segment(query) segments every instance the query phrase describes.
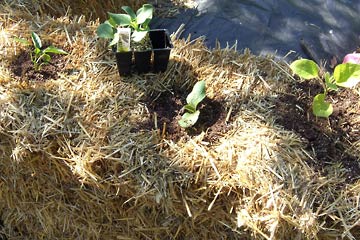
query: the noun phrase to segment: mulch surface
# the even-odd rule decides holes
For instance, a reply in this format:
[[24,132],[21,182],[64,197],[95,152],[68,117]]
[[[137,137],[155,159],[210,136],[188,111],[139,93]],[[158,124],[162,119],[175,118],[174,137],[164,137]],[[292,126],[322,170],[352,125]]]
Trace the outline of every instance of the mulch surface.
[[44,82],[48,80],[52,79],[56,80],[58,77],[58,73],[65,67],[65,63],[62,55],[51,55],[52,58],[50,63],[46,64],[43,64],[39,70],[35,69],[30,57],[30,50],[20,52],[11,63],[9,67],[12,71],[15,78],[21,81],[25,81]]
[[354,182],[360,178],[360,168],[359,159],[344,150],[347,148],[343,145],[347,142],[349,146],[354,143],[360,140],[360,113],[359,96],[355,94],[352,90],[343,88],[336,92],[329,92],[327,99],[333,104],[334,112],[328,119],[322,118],[317,118],[313,115],[311,106],[314,96],[322,91],[322,87],[318,84],[312,81],[304,81],[293,85],[289,91],[280,95],[275,104],[276,106],[275,111],[278,116],[277,123],[281,125],[287,130],[291,130],[299,134],[307,143],[307,151],[314,153],[314,160],[307,163],[320,171],[327,167],[326,166],[337,162],[341,163],[346,170],[345,176],[348,182]]
[[[343,88],[336,92],[329,92],[327,100],[332,102],[334,110],[333,114],[328,119],[322,118],[317,118],[313,115],[311,106],[314,96],[322,91],[322,87],[314,81],[304,81],[293,85],[288,89],[287,93],[283,93],[276,99],[274,111],[277,117],[276,123],[288,130],[293,131],[300,135],[307,145],[305,150],[313,154],[313,159],[307,162],[310,166],[326,175],[326,166],[337,163],[341,163],[346,170],[345,175],[347,182],[352,183],[360,178],[360,166],[359,161],[356,157],[345,151],[347,148],[344,143],[352,144],[360,140],[360,109],[359,98],[352,90]],[[226,114],[225,105],[223,101],[206,98],[199,106],[200,112],[200,116],[197,122],[194,126],[187,129],[181,128],[178,123],[184,112],[183,107],[186,103],[186,93],[178,92],[173,93],[168,92],[161,94],[157,99],[147,99],[146,103],[151,117],[149,121],[141,124],[141,128],[149,130],[155,128],[154,123],[156,117],[157,127],[162,132],[165,125],[165,138],[169,140],[177,141],[181,138],[190,139],[190,137],[206,132],[204,140],[211,143],[215,143],[231,129],[231,122],[226,122]]]
[[149,122],[145,123],[142,127],[149,130],[154,128],[155,116],[156,116],[158,128],[162,131],[165,125],[165,138],[169,140],[177,141],[181,138],[190,139],[190,137],[198,135],[203,132],[207,132],[203,140],[212,143],[218,141],[219,137],[227,134],[225,133],[231,129],[231,124],[226,122],[226,116],[227,114],[223,102],[220,100],[206,98],[199,104],[198,108],[200,111],[200,115],[198,120],[195,125],[186,129],[181,128],[178,123],[184,113],[185,113],[183,108],[186,104],[186,93],[177,92],[173,93],[167,92],[162,94],[156,99],[151,99],[147,100],[147,104],[151,118]]

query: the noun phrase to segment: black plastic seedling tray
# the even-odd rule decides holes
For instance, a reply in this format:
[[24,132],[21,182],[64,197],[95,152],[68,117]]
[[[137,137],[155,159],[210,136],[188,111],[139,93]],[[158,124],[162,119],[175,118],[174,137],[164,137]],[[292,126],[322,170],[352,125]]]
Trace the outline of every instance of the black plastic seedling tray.
[[147,51],[141,51],[119,52],[116,53],[116,59],[118,70],[120,75],[127,75],[131,74],[134,65],[137,72],[140,73],[147,73],[151,71],[156,72],[154,73],[166,71],[168,65],[170,53],[173,46],[167,30],[165,29],[156,29],[148,31],[152,46],[152,49]]

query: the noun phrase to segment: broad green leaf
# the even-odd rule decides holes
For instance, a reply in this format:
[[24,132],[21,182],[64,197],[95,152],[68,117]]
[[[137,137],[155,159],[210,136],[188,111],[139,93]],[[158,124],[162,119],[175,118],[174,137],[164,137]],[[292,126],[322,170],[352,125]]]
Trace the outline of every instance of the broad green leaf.
[[117,28],[117,25],[115,21],[111,18],[109,18],[109,19],[104,22],[104,23],[108,23],[110,25],[114,28]]
[[330,76],[330,74],[331,73],[327,72],[325,74],[325,84],[327,89],[336,91],[337,89],[338,91],[338,88],[336,84],[334,82],[334,77]]
[[113,37],[112,41],[109,43],[109,47],[110,47],[117,44],[119,41],[120,37],[120,33],[118,32],[116,32]]
[[14,37],[12,38],[17,42],[22,43],[20,44],[30,45],[31,43],[27,40],[22,38]]
[[127,14],[120,14],[108,13],[110,17],[110,18],[116,25],[117,26],[126,26],[130,25],[131,21],[131,19],[129,15]]
[[338,86],[351,88],[358,84],[360,81],[360,64],[346,63],[345,64],[341,64],[337,65],[334,71],[334,75],[335,81]]
[[41,58],[43,62],[50,62],[51,60],[51,56],[47,54],[43,54]]
[[331,104],[325,101],[325,94],[321,93],[323,94],[318,94],[314,97],[313,102],[312,108],[313,110],[313,114],[318,117],[322,117],[327,118],[333,113],[333,108]]
[[44,53],[48,53],[61,54],[68,54],[67,52],[61,49],[57,48],[53,46],[50,46],[43,50]]
[[136,19],[136,15],[134,11],[133,11],[131,7],[127,6],[123,6],[121,7],[131,18],[132,19]]
[[182,117],[178,122],[181,127],[186,128],[193,126],[197,121],[199,117],[200,113],[200,112],[198,109],[196,112],[192,113],[185,113]]
[[149,31],[150,29],[149,24],[151,21],[151,19],[147,19],[144,23],[141,24],[141,30]]
[[41,49],[42,47],[42,45],[40,37],[34,32],[32,32],[31,35],[32,40],[35,47],[36,48],[37,48]]
[[196,110],[197,105],[206,97],[206,90],[205,81],[204,80],[197,82],[194,86],[192,92],[187,96],[186,101],[189,105],[192,105]]
[[134,31],[132,34],[132,40],[136,42],[140,42],[146,35],[149,32],[147,31]]
[[319,75],[319,67],[314,61],[306,59],[301,59],[293,62],[290,66],[291,70],[300,77],[308,80],[309,79],[317,78]]
[[107,39],[111,39],[114,38],[114,30],[111,24],[107,22],[106,22],[99,25],[96,32],[99,37]]
[[138,24],[142,24],[143,23],[148,19],[152,19],[153,15],[153,6],[150,4],[145,4],[137,11],[136,16],[137,14],[136,20]]

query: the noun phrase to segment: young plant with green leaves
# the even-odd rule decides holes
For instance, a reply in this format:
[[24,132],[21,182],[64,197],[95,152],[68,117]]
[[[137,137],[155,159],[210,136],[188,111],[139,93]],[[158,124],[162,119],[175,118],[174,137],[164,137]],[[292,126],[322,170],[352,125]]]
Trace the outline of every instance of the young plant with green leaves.
[[51,63],[51,58],[50,54],[68,54],[67,52],[59,48],[53,46],[49,46],[44,49],[42,49],[43,47],[42,42],[39,36],[34,32],[32,32],[31,35],[32,43],[26,40],[27,39],[17,38],[13,38],[17,41],[24,44],[29,45],[33,45],[34,49],[30,54],[31,60],[33,64],[35,70],[40,70],[42,65]]
[[139,42],[143,40],[147,35],[150,29],[149,24],[153,17],[153,13],[154,7],[150,4],[144,4],[136,13],[128,6],[123,6],[122,8],[127,14],[122,14],[108,13],[109,19],[103,23],[98,26],[97,31],[97,35],[102,38],[111,39],[111,41],[109,45],[110,47],[118,43],[121,38],[121,31],[118,29],[125,28],[131,28],[131,40],[135,42]]
[[205,81],[200,81],[195,84],[191,93],[187,96],[186,100],[187,104],[183,108],[187,111],[178,122],[181,127],[186,128],[193,126],[197,121],[199,117],[200,113],[200,110],[197,110],[197,107],[200,102],[206,97],[206,90]]
[[323,86],[324,92],[316,95],[313,100],[312,107],[313,114],[318,117],[323,117],[328,118],[333,112],[333,107],[331,103],[326,101],[326,97],[329,91],[337,91],[339,86],[340,87],[352,88],[360,82],[360,65],[352,63],[346,63],[340,64],[335,67],[333,75],[328,72],[324,73],[324,82],[321,78],[319,74],[320,68],[314,61],[306,59],[301,59],[293,62],[290,66],[291,70],[296,74],[302,78],[307,80],[314,79],[318,79],[322,86]]

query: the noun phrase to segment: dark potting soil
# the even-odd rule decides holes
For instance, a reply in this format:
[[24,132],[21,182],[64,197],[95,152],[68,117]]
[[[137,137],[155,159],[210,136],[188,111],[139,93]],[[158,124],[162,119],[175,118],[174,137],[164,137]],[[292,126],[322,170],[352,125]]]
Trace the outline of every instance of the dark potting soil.
[[360,111],[359,96],[355,94],[352,90],[343,88],[336,92],[329,92],[327,100],[333,104],[334,112],[328,119],[322,118],[316,118],[312,113],[312,109],[311,104],[315,95],[322,92],[322,87],[318,84],[312,81],[304,81],[294,85],[285,93],[280,96],[276,101],[275,111],[278,116],[277,123],[281,125],[286,129],[291,130],[299,134],[307,143],[307,151],[312,152],[315,157],[313,161],[309,161],[308,164],[321,172],[327,165],[339,162],[346,170],[345,176],[348,182],[353,182],[360,179],[360,162],[358,158],[345,151],[346,147],[345,144],[350,145],[360,140]]
[[186,103],[186,95],[179,93],[171,93],[167,92],[162,94],[156,99],[148,99],[147,104],[151,117],[149,121],[142,124],[141,128],[144,128],[148,130],[155,128],[155,119],[156,117],[158,129],[162,132],[165,126],[165,138],[170,140],[177,141],[182,137],[188,138],[192,136],[198,135],[202,132],[206,131],[204,141],[210,142],[215,142],[231,128],[230,125],[225,122],[226,118],[226,111],[221,101],[212,99],[206,98],[199,104],[198,108],[200,111],[200,115],[198,120],[195,125],[186,129],[181,128],[178,123],[184,113],[183,107]]
[[43,64],[39,70],[35,70],[35,69],[31,60],[29,50],[23,51],[18,55],[15,58],[11,63],[10,68],[14,75],[14,77],[21,81],[36,81],[43,82],[47,80],[54,79],[58,79],[58,73],[64,68],[65,64],[62,55],[51,55],[51,62],[47,64]]

